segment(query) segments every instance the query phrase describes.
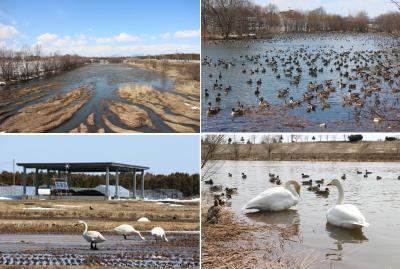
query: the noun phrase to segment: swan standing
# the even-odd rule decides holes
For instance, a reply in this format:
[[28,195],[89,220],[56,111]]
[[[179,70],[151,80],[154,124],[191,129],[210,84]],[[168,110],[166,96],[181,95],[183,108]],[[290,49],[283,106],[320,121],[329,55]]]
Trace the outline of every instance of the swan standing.
[[336,186],[339,193],[338,204],[331,208],[327,210],[326,215],[328,223],[332,225],[349,229],[355,229],[369,226],[369,223],[367,223],[365,218],[362,214],[357,207],[351,204],[343,204],[344,198],[344,192],[343,187],[339,179],[333,179],[327,186]]
[[[300,186],[298,182],[294,180],[288,180],[283,187],[277,187],[268,189],[258,195],[254,198],[249,201],[242,209],[257,209],[261,211],[281,211],[287,209],[297,204],[299,200]],[[293,184],[294,190],[292,187]]]
[[168,242],[168,238],[167,240],[166,235],[164,229],[160,227],[154,227],[151,231],[151,235],[155,237],[156,242],[159,240],[157,239],[165,240],[163,241]]
[[139,231],[135,230],[133,226],[127,224],[123,224],[115,228],[114,229],[115,232],[121,235],[123,235],[124,239],[127,240],[127,236],[132,234],[134,233],[138,234],[141,239],[144,240],[146,239],[141,235]]
[[80,220],[75,226],[77,226],[81,224],[83,224],[85,228],[83,234],[82,233],[83,238],[91,244],[91,249],[94,250],[98,250],[97,245],[97,243],[101,243],[107,240],[98,232],[96,231],[88,231],[88,226],[85,222]]

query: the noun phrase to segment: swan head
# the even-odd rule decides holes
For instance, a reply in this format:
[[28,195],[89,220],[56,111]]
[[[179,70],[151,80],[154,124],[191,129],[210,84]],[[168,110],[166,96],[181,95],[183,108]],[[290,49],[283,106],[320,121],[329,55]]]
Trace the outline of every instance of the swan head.
[[285,183],[285,187],[288,188],[293,185],[295,190],[300,197],[300,191],[301,187],[299,183],[296,181],[294,180],[290,180]]
[[342,185],[340,180],[338,179],[333,179],[332,181],[327,184],[327,186],[341,186]]

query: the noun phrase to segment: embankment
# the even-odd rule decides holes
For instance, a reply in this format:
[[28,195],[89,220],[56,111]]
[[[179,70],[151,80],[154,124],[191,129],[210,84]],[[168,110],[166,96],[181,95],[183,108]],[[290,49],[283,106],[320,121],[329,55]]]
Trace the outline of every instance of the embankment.
[[[217,160],[253,160],[298,161],[400,161],[400,141],[382,142],[374,142],[368,141],[355,143],[345,142],[315,142],[293,143],[261,144],[243,144],[223,145],[219,146],[210,159]],[[207,146],[202,144],[202,157],[204,160],[207,150]]]

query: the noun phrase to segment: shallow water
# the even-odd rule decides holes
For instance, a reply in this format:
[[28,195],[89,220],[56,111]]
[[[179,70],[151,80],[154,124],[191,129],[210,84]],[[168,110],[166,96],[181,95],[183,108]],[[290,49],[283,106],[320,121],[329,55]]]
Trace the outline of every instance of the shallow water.
[[[348,61],[349,67],[336,70],[334,62],[340,59],[360,59],[359,64],[364,64],[365,59],[370,59],[369,65],[374,66],[380,63],[386,66],[391,66],[395,70],[399,70],[399,64],[398,55],[392,51],[395,46],[399,46],[400,40],[391,36],[378,34],[291,34],[277,36],[273,39],[265,40],[214,42],[203,42],[202,49],[202,131],[289,131],[293,130],[302,131],[311,131],[320,130],[319,123],[327,123],[328,128],[323,130],[344,131],[348,130],[377,131],[388,130],[389,123],[373,124],[371,110],[374,106],[377,97],[382,105],[387,103],[399,107],[399,95],[391,93],[391,87],[384,80],[380,84],[382,90],[379,95],[367,98],[363,108],[358,108],[354,105],[342,107],[342,97],[347,94],[348,88],[339,89],[337,83],[341,77],[339,72],[349,71],[350,75],[356,75],[351,71],[356,65],[355,61]],[[307,113],[305,102],[300,107],[283,109],[283,102],[291,97],[295,100],[301,100],[309,82],[321,83],[332,78],[336,92],[330,94],[328,101],[330,108],[323,110],[316,98],[312,101],[317,107],[315,112]],[[260,94],[277,110],[276,114],[281,117],[272,118],[267,116],[247,115],[234,118],[229,114],[238,101],[248,107],[258,106],[258,99],[254,93],[258,85],[260,88]],[[220,92],[222,96],[221,107],[222,111],[216,115],[207,116],[207,105],[209,101],[215,106],[215,97]],[[294,69],[291,77],[285,77],[284,69],[295,65],[291,64],[284,66],[290,57],[298,60],[302,70],[300,74]],[[318,72],[317,78],[310,76],[306,62],[314,58],[318,58],[313,66],[323,68],[323,72]],[[304,119],[301,128],[284,123],[293,115]],[[233,89],[226,96],[223,90],[214,90],[213,86],[216,80],[225,87],[230,85]],[[277,98],[277,90],[289,87],[289,95],[285,98]],[[273,72],[271,66],[268,66],[266,60],[277,59],[277,73]],[[353,93],[359,93],[364,81],[360,79],[349,81],[357,85],[357,89]],[[298,86],[294,85],[289,82],[298,74],[302,75]],[[372,62],[372,55],[379,50],[382,57],[376,57]],[[251,75],[249,70],[259,68],[260,72]],[[327,66],[323,65],[322,58],[331,60]],[[219,60],[230,64],[227,69],[224,64],[218,64]],[[209,91],[210,97],[205,99],[205,88]],[[263,67],[267,68],[265,75],[260,71]],[[261,78],[262,86],[254,83]],[[250,78],[254,81],[251,85],[246,83]],[[242,69],[246,69],[246,74],[242,73]],[[399,78],[395,79],[395,84],[399,82]],[[347,57],[343,52],[350,52]],[[281,75],[280,79],[276,78],[277,74]],[[296,59],[295,55],[303,56]],[[344,82],[348,80],[343,76]],[[222,78],[218,79],[221,72]]]
[[[231,207],[238,219],[261,225],[270,224],[278,224],[286,227],[294,224],[298,226],[292,239],[297,241],[300,237],[303,242],[292,245],[287,251],[315,250],[320,261],[315,268],[341,268],[345,269],[356,268],[400,268],[400,259],[398,252],[400,245],[399,241],[400,223],[400,180],[396,180],[400,173],[399,163],[383,163],[323,162],[279,162],[257,161],[219,161],[215,166],[218,170],[212,177],[215,185],[238,188],[238,193],[232,196]],[[338,194],[336,188],[330,188],[330,194],[327,198],[319,197],[314,193],[307,190],[307,186],[301,186],[300,200],[298,204],[287,211],[276,213],[253,213],[257,210],[242,211],[241,209],[247,201],[266,189],[277,185],[269,182],[268,172],[279,175],[283,182],[292,179],[302,181],[300,173],[309,174],[313,180],[324,178],[326,183],[329,179],[339,178],[345,173],[347,178],[344,182],[345,198],[345,203],[351,203],[358,207],[370,224],[369,228],[364,228],[361,233],[330,226],[326,224],[325,211],[337,203]],[[356,170],[365,171],[366,169],[373,172],[366,180],[362,175],[356,174]],[[241,176],[242,171],[248,176],[244,181]],[[203,190],[207,190],[209,185],[202,185]],[[234,177],[228,178],[228,172],[232,173]],[[376,180],[377,175],[381,176],[382,180]]]
[[[67,92],[82,85],[89,85],[94,89],[94,94],[88,102],[80,109],[76,112],[72,118],[49,132],[67,132],[76,127],[88,117],[90,113],[95,112],[95,119],[96,129],[103,128],[107,131],[110,131],[104,124],[101,118],[102,113],[108,112],[104,106],[104,100],[109,99],[120,101],[125,101],[112,93],[122,85],[130,83],[149,85],[159,90],[166,91],[174,89],[175,86],[174,81],[163,75],[135,67],[130,65],[120,64],[94,64],[81,67],[74,70],[50,77],[46,79],[33,81],[16,86],[17,88],[35,86],[51,83],[60,83],[61,85],[54,88],[49,96],[46,96],[35,102],[45,101],[50,95]],[[149,109],[145,109],[150,115],[157,129],[143,128],[137,128],[134,130],[149,132],[173,132],[154,112]],[[125,126],[111,115],[110,120],[119,127],[126,129],[131,129]],[[26,103],[25,105],[30,105],[33,103]],[[97,130],[89,130],[94,132]]]

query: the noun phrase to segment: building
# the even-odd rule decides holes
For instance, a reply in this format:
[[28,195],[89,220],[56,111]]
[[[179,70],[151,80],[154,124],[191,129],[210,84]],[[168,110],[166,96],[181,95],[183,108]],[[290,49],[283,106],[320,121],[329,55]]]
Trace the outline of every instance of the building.
[[181,199],[183,198],[183,194],[181,191],[174,189],[153,189],[151,190],[145,190],[144,195],[145,199],[153,200],[172,199]]

